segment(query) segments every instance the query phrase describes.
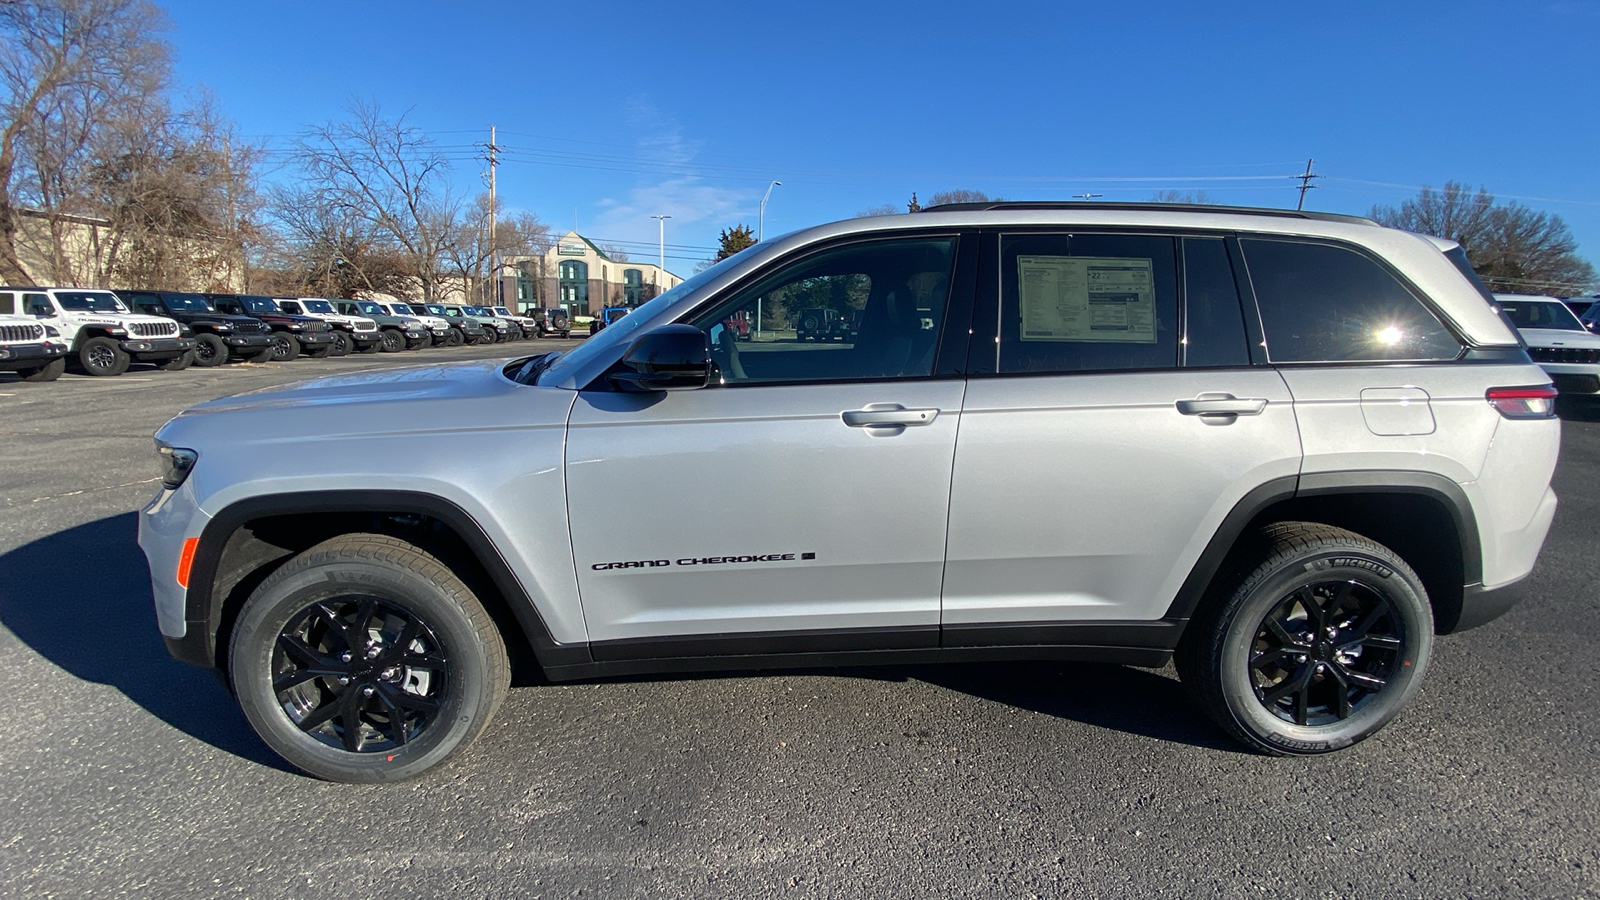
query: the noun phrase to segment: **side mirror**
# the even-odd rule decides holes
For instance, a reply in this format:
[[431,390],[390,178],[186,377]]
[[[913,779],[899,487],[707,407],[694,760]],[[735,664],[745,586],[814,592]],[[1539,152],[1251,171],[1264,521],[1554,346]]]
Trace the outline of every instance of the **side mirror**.
[[58,314],[52,307],[42,304],[34,306],[33,311],[33,315],[38,318],[55,318]]
[[713,368],[709,343],[706,334],[687,324],[672,324],[653,329],[636,338],[620,361],[625,370],[611,373],[610,380],[620,389],[631,392],[649,392],[699,389],[709,385]]

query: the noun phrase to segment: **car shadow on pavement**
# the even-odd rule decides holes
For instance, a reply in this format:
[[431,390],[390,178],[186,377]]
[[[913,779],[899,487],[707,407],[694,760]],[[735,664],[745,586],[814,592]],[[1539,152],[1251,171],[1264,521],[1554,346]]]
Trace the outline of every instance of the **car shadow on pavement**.
[[972,663],[917,668],[906,673],[909,677],[990,701],[1101,728],[1169,742],[1238,753],[1248,752],[1221,732],[1198,708],[1178,681],[1148,669],[1108,664],[1039,661],[1002,663]]
[[46,660],[77,678],[114,687],[135,703],[170,726],[225,752],[280,770],[289,768],[255,736],[224,686],[210,673],[171,658],[157,628],[146,561],[136,543],[137,513],[126,513],[58,532],[0,555],[0,623]]

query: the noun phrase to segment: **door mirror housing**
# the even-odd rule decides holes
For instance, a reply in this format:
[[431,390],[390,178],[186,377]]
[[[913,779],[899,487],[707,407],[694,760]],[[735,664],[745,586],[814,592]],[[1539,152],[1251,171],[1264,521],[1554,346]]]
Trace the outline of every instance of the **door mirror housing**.
[[671,324],[652,329],[635,339],[620,361],[621,369],[610,374],[609,378],[619,389],[631,392],[650,392],[699,389],[710,383],[713,366],[709,342],[705,333],[692,326],[684,324]]

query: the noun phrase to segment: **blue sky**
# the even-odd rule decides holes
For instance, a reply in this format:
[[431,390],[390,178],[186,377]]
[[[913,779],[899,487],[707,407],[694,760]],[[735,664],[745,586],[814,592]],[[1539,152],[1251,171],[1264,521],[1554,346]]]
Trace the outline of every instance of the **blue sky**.
[[459,157],[454,176],[462,191],[478,191],[484,165],[472,158],[494,123],[504,150],[498,184],[503,207],[532,211],[559,232],[575,225],[590,238],[622,245],[636,258],[654,258],[658,214],[667,215],[668,268],[686,274],[714,249],[721,228],[756,221],[761,195],[776,178],[764,228],[772,235],[958,187],[1013,199],[1064,199],[1089,191],[1113,200],[1144,200],[1160,189],[1204,190],[1218,203],[1293,207],[1295,175],[1312,156],[1321,178],[1306,207],[1355,214],[1414,195],[1418,186],[1455,179],[1563,216],[1586,257],[1600,266],[1599,2],[1310,4],[815,2],[535,4],[277,0],[261,4],[165,0],[180,83],[211,90],[242,133],[285,149],[306,125],[338,117],[354,97],[378,102],[389,114],[403,114]]

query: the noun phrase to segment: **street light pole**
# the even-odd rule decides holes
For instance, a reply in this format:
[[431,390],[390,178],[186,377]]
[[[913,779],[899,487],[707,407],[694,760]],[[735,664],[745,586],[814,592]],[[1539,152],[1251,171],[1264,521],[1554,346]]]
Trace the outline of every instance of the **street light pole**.
[[760,211],[758,217],[758,242],[762,241],[764,230],[764,212],[773,187],[781,185],[781,181],[774,180],[769,185],[762,199],[760,206]]
[[659,228],[659,267],[662,272],[665,272],[664,257],[664,221],[673,216],[667,215],[654,215],[650,217],[658,220]]

